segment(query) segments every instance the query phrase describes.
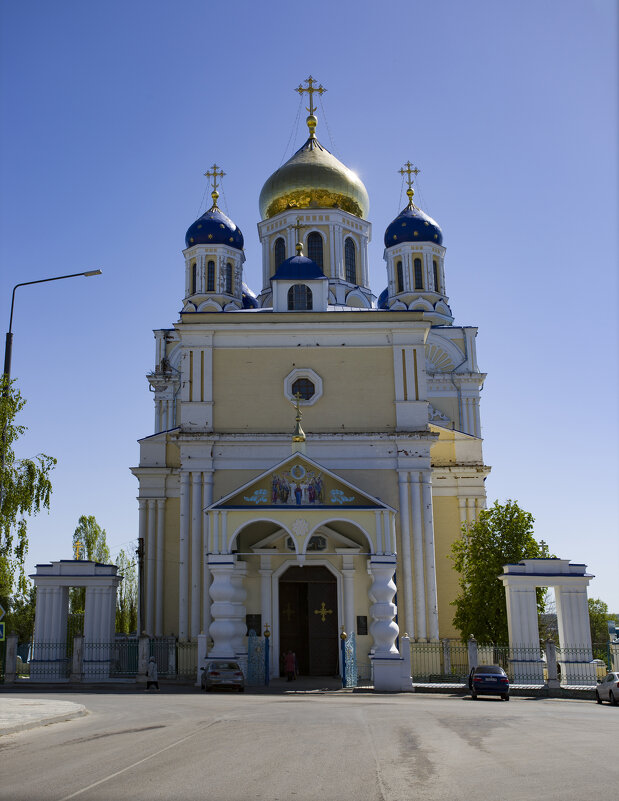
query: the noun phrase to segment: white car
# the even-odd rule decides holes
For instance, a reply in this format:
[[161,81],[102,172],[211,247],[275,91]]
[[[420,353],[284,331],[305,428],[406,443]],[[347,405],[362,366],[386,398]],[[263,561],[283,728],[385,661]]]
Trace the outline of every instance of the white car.
[[598,704],[601,704],[603,700],[607,700],[611,705],[619,705],[619,672],[610,672],[598,684],[596,690],[596,700]]

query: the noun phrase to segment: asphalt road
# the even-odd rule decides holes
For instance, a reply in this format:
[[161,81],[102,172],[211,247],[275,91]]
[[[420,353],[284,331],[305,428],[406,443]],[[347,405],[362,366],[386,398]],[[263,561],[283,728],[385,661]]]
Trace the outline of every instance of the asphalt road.
[[527,799],[574,801],[614,797],[619,783],[617,748],[619,709],[586,701],[512,698],[510,702],[435,695],[294,694],[290,695],[172,694],[46,694],[87,706],[88,716],[0,738],[0,798],[15,801],[95,801],[175,799],[209,801],[402,801],[410,799],[462,801],[523,801]]

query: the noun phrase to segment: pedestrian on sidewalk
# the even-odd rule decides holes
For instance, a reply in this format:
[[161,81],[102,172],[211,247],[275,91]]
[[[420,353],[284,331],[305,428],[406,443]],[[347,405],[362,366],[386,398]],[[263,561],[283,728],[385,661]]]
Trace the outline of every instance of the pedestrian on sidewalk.
[[287,675],[287,680],[288,682],[292,681],[296,679],[296,658],[294,653],[289,649],[284,656],[284,669]]
[[153,684],[157,692],[159,691],[158,674],[157,666],[155,657],[151,656],[148,664],[147,671],[147,685],[146,689],[148,692]]

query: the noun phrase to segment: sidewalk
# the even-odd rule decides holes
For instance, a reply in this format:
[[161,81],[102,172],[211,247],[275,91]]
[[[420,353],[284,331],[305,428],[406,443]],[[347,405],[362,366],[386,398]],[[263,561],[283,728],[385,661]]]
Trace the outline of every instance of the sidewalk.
[[65,701],[30,698],[12,698],[0,697],[0,736],[54,723],[65,721],[88,714],[86,707],[80,704]]

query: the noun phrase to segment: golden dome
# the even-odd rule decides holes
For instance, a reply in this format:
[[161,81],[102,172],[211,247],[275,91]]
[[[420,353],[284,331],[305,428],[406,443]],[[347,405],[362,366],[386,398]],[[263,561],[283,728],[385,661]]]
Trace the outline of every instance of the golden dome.
[[259,200],[261,218],[266,219],[290,208],[338,208],[367,220],[369,212],[369,198],[364,185],[357,175],[322,146],[314,136],[310,135],[305,144],[281,167],[269,177],[262,189]]

